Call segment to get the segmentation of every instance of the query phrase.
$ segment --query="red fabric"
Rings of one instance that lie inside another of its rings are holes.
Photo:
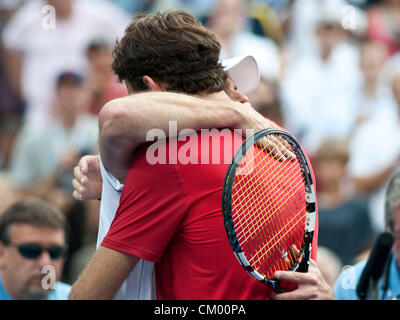
[[[385,19],[385,15],[377,8],[371,8],[368,12],[368,28],[367,33],[370,39],[384,44],[387,48],[390,55],[393,55],[400,51],[399,41],[395,39],[391,31],[386,26]]]
[[[227,167],[236,149],[244,140],[227,129],[216,133],[193,136],[185,141],[175,142],[171,141],[159,149],[158,155],[166,155],[167,163],[176,158],[176,149],[180,156],[177,164],[150,164],[146,155],[148,145],[143,145],[136,153],[125,181],[118,211],[109,231],[102,243],[103,246],[151,261],[156,262],[156,275],[157,299],[268,299],[270,291],[265,285],[252,279],[240,265],[233,253],[227,238],[223,223],[221,206],[222,188]],[[182,154],[193,156],[199,164],[182,164]],[[220,157],[219,164],[211,164]],[[212,144],[211,138],[220,140]],[[203,142],[208,140],[208,146]],[[203,164],[208,159],[209,164]],[[233,140],[232,145],[227,143]]]

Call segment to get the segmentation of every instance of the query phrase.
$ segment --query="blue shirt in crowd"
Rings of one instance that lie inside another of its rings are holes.
[[[366,260],[353,266],[347,268],[341,273],[336,282],[334,287],[335,297],[336,300],[360,300],[356,292],[356,288],[362,272],[366,264]],[[400,299],[400,274],[398,269],[396,265],[396,260],[393,255],[390,263],[390,267],[388,277],[388,287],[386,292],[383,290],[385,278],[384,274],[378,283],[378,299],[391,300],[396,300]]]
[[[57,282],[54,290],[50,290],[50,292],[48,296],[48,300],[68,300],[68,296],[70,292],[71,288],[71,286],[62,282]],[[12,300],[12,299],[7,292],[3,286],[1,279],[1,274],[0,276],[0,300]]]

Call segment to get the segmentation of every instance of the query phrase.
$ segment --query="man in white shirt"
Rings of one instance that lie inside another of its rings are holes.
[[[400,165],[400,118],[399,114],[400,106],[400,71],[393,79],[392,90],[393,95],[389,95],[381,98],[371,111],[369,118],[358,126],[351,138],[350,143],[350,160],[348,165],[348,169],[355,183],[356,188],[360,191],[369,195],[369,208],[374,229],[378,232],[384,231],[384,194],[390,178],[399,171]]]

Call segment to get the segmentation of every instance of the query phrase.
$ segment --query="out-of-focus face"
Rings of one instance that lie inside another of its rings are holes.
[[[71,16],[73,7],[73,0],[47,0],[47,3],[55,8],[56,16],[62,19],[65,19]]]
[[[219,0],[208,24],[208,26],[211,30],[215,32],[217,36],[220,40],[230,38],[233,33],[239,28],[240,28],[244,20],[243,11],[243,0]]]
[[[318,183],[319,187],[323,190],[327,190],[332,188],[337,187],[346,174],[346,168],[344,162],[338,159],[321,159],[316,161],[314,166],[316,178],[318,179]]]
[[[60,278],[64,261],[63,257],[56,259],[51,259],[49,252],[45,250],[35,259],[25,258],[19,251],[18,246],[22,244],[34,244],[39,245],[45,248],[65,246],[65,236],[63,230],[46,227],[38,227],[27,224],[15,224],[10,227],[9,238],[10,244],[6,245],[0,242],[0,267],[2,278],[2,282],[8,293],[12,298],[20,300],[24,299],[46,299],[50,291],[42,285],[43,277],[47,275],[42,273],[42,267],[49,265],[54,267],[56,279]]]
[[[86,98],[85,92],[81,86],[67,84],[69,85],[64,85],[60,86],[57,90],[56,97],[56,101],[57,109],[59,113],[62,117],[75,117],[81,113],[85,111],[86,106]]]
[[[343,36],[343,31],[340,26],[341,25],[330,23],[325,23],[319,25],[316,32],[320,47],[323,51],[331,50],[339,43]]]
[[[388,56],[386,48],[382,45],[377,43],[369,43],[362,47],[361,54],[361,69],[365,77],[366,81],[377,81],[381,70]]]
[[[96,72],[97,73],[103,73],[108,74],[112,72],[112,68],[111,68],[113,60],[113,58],[111,50],[108,50],[104,48],[105,49],[100,49],[93,52],[89,55],[90,67],[91,65],[92,70]]]

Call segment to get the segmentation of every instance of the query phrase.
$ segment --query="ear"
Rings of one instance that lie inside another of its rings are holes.
[[[149,89],[149,90],[154,91],[166,91],[164,86],[159,82],[154,80],[150,77],[145,75],[146,76],[143,76],[142,80]]]
[[[249,103],[249,100],[247,96],[239,92],[237,92],[238,96],[237,94],[237,101],[243,103]]]
[[[228,96],[229,96],[231,100],[242,103],[248,103],[249,101],[248,97],[236,90],[230,90],[226,91],[226,92]]]

